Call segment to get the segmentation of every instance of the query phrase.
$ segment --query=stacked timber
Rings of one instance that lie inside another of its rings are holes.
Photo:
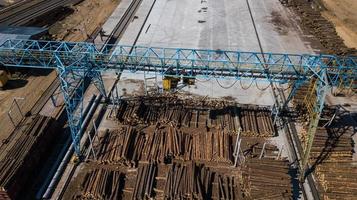
[[[140,123],[147,124],[155,124],[158,122],[164,123],[173,122],[178,126],[193,127],[204,127],[206,124],[206,119],[208,115],[208,111],[190,109],[186,108],[180,104],[172,105],[165,104],[159,105],[150,105],[150,102],[138,101],[123,101],[119,104],[116,116],[119,121],[124,124],[133,125]]]
[[[245,154],[245,157],[250,158],[259,158],[261,155],[265,157],[274,158],[278,158],[279,152],[280,150],[275,145],[271,144],[254,141],[255,142],[251,143],[253,141],[247,141],[250,139],[246,138],[243,138],[243,141],[246,141],[246,144],[241,145],[243,146],[242,149]]]
[[[309,83],[306,83],[302,85],[297,89],[296,93],[293,98],[292,101],[293,102],[295,107],[299,110],[303,110],[305,109],[304,104],[304,100],[305,98],[308,93],[309,89]]]
[[[113,189],[107,190],[101,188],[115,188],[101,184],[107,182],[112,185],[118,181],[112,180],[112,176],[104,175],[104,179],[94,176],[86,181],[73,181],[72,184],[84,183],[96,181],[100,187],[82,187],[76,194],[79,199],[107,199],[114,195],[120,199],[248,199],[262,197],[268,199],[278,199],[291,198],[291,178],[288,173],[289,167],[284,160],[280,160],[280,151],[276,146],[266,143],[266,136],[274,135],[274,128],[269,109],[250,106],[240,107],[217,102],[208,101],[204,103],[191,100],[184,100],[169,96],[170,97],[146,98],[139,98],[132,100],[123,100],[116,107],[114,119],[119,123],[118,129],[105,132],[101,134],[99,140],[94,142],[94,147],[97,160],[90,160],[85,167],[115,171],[120,171],[125,175],[124,181],[119,181],[121,186],[118,193],[113,194]],[[240,146],[239,166],[233,167],[235,145]],[[268,178],[275,179],[265,188],[259,189]],[[262,172],[261,166],[269,168],[266,176]],[[73,193],[68,192],[68,199],[73,198]],[[238,130],[243,129],[238,139]],[[248,164],[244,165],[244,160],[248,160]],[[269,194],[268,190],[274,191]],[[261,161],[258,157],[262,157]]]
[[[192,160],[212,162],[218,162],[227,164],[231,164],[233,160],[233,136],[227,133],[222,130],[218,130],[213,132],[204,132],[184,130],[179,129],[173,126],[158,125],[156,126],[150,126],[140,131],[140,132],[131,126],[126,126],[117,130],[105,132],[94,147],[99,162],[105,164],[119,164],[127,166],[136,166],[139,161],[144,161],[164,163],[170,162],[175,159],[188,161]]]
[[[124,127],[113,132],[106,131],[103,137],[101,137],[98,144],[94,146],[95,151],[97,155],[97,158],[101,163],[120,164],[132,166],[137,164],[133,161],[137,161],[141,159],[141,152],[144,146],[145,141],[145,137],[132,127]]]
[[[303,83],[297,90],[292,100],[293,103],[296,109],[303,118],[300,119],[302,120],[309,119],[310,115],[311,115],[312,109],[317,99],[315,88],[317,79],[313,78],[308,82]]]
[[[32,122],[24,127],[24,129],[19,129],[15,131],[12,140],[2,146],[1,145],[0,160],[0,188],[1,193],[7,193],[8,196],[14,199],[21,193],[22,189],[26,188],[28,181],[31,181],[32,176],[36,171],[41,163],[41,159],[46,159],[46,150],[55,135],[56,126],[52,118],[39,115],[33,117]]]
[[[321,196],[322,194],[323,199],[356,199],[357,195],[357,189],[356,191],[357,183],[357,161],[348,161],[340,162],[326,161],[317,167],[315,173],[319,179],[319,183],[322,188],[322,192],[320,189]]]
[[[191,144],[192,146],[192,139],[190,135],[183,132],[170,126],[166,127],[164,126],[160,126],[155,128],[154,132],[147,132],[147,142],[143,150],[143,160],[147,161],[151,161],[166,162],[176,157],[176,158],[182,156],[187,148],[188,149]]]
[[[140,200],[149,199],[230,199],[234,200],[243,199],[242,182],[241,178],[238,174],[230,172],[230,168],[223,168],[209,167],[201,163],[189,162],[176,162],[169,165],[159,164],[148,162],[140,162],[138,168],[134,169],[117,169],[105,167],[92,169],[79,176],[80,180],[80,185],[71,197],[66,197],[73,199],[136,199]]]
[[[154,196],[154,192],[153,190],[155,178],[157,175],[157,165],[154,163],[144,163],[139,166],[138,169],[136,181],[133,191],[131,199],[135,200],[136,199],[152,199]]]
[[[136,101],[135,100],[129,101],[123,99],[117,107],[116,118],[120,123],[128,125],[144,124],[153,125],[157,123],[173,123],[178,127],[198,128],[224,130],[232,134],[236,134],[240,128],[242,130],[243,134],[249,136],[270,137],[275,135],[275,128],[272,120],[271,111],[267,108],[248,106],[241,107],[231,106],[219,107],[215,104],[210,104],[204,109],[194,108],[194,105],[186,105],[181,102],[177,104],[170,102],[171,103],[163,102],[159,105],[154,102],[140,99]]]
[[[275,135],[275,130],[274,125],[272,119],[271,112],[266,108],[262,108],[248,107],[246,108],[242,108],[240,112],[240,122],[242,127],[242,131],[243,135],[247,136],[264,137],[271,137]]]
[[[302,0],[291,0],[289,4],[297,13],[301,18],[301,23],[303,28],[311,34],[318,39],[322,46],[325,48],[324,53],[330,54],[345,55],[352,54],[356,55],[356,49],[346,47],[343,40],[337,33],[333,23],[329,21],[322,16],[320,11],[312,7],[310,1]]]
[[[106,169],[102,168],[98,169],[92,170],[86,173],[84,177],[80,186],[80,192],[74,195],[72,199],[121,199],[121,192],[123,188],[125,181],[125,173],[121,171]]]
[[[233,160],[233,147],[234,143],[233,140],[233,136],[223,131],[219,131],[213,132],[208,132],[204,134],[194,134],[193,137],[192,148],[188,148],[189,152],[186,151],[184,155],[184,160],[188,160],[207,161],[219,163],[231,164]]]
[[[325,128],[319,127],[316,133],[310,155],[311,155],[311,163],[315,168],[315,174],[318,180],[318,184],[321,197],[324,199],[353,199],[357,197],[357,193],[355,189],[357,185],[356,179],[357,175],[357,162],[352,160],[353,152],[353,142],[351,136],[352,134],[350,130],[343,128]]]
[[[211,109],[209,113],[209,118],[207,122],[207,128],[224,129],[232,133],[237,133],[240,127],[239,120],[241,117],[239,112],[239,108],[235,106],[229,106],[219,109]]]
[[[316,132],[311,151],[310,158],[319,163],[323,162],[327,160],[332,161],[337,161],[352,160],[353,149],[351,135],[342,130],[335,129],[331,128],[325,128],[319,127]]]
[[[244,192],[249,199],[291,199],[292,195],[291,177],[289,174],[289,163],[287,159],[279,160],[268,158],[263,158],[261,159],[253,158],[247,160],[246,165],[243,169],[243,178]]]
[[[171,167],[166,176],[165,186],[163,191],[163,198],[166,199],[243,199],[239,178],[231,173],[223,173],[211,168],[205,166],[201,164],[192,163],[175,163],[171,165]]]
[[[167,162],[170,160],[175,159],[187,161],[191,160],[213,162],[219,162],[228,164],[232,162],[233,158],[233,141],[232,136],[223,131],[209,132],[193,132],[185,131],[169,126],[165,126],[156,129],[153,133],[147,133],[147,141],[143,150],[143,160],[150,161]]]

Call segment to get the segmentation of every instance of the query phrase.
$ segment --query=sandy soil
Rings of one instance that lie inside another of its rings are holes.
[[[54,71],[46,76],[41,75],[39,76],[31,76],[24,80],[14,80],[8,83],[7,87],[14,87],[14,89],[8,89],[0,92],[0,141],[8,137],[8,134],[12,132],[14,128],[14,124],[13,123],[17,124],[21,121],[22,117],[26,112],[30,111],[33,106],[56,77],[56,72]],[[14,98],[24,98],[24,100],[19,100],[17,101],[21,110],[21,113],[14,104],[10,109],[10,107]],[[21,86],[22,82],[26,82],[26,86]],[[8,113],[11,108],[11,120]]]
[[[325,6],[327,10],[322,13],[323,16],[332,22],[333,22],[339,35],[345,42],[346,46],[351,47],[357,48],[357,0],[321,0]]]

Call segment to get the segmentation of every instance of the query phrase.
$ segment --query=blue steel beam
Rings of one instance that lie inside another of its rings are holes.
[[[347,77],[351,80],[357,79],[357,57],[340,57],[329,55],[289,54],[266,53],[194,49],[181,49],[115,45],[106,45],[99,50],[94,43],[80,43],[53,41],[7,40],[0,46],[0,63],[4,66],[38,68],[57,69],[61,82],[74,145],[77,155],[80,155],[79,132],[83,119],[83,82],[86,77],[93,80],[100,92],[105,96],[104,86],[100,73],[106,70],[126,71],[134,73],[140,71],[152,71],[162,75],[194,77],[199,75],[208,77],[223,78],[233,78],[237,79],[248,78],[259,80],[266,80],[270,82],[285,82],[292,80],[300,84],[314,77],[318,79],[319,86],[316,91],[318,98],[314,108],[316,116],[310,125],[309,133],[314,136],[316,129],[316,118],[318,120],[323,106],[326,87],[336,86]]]
[[[357,76],[357,57],[339,57],[330,55],[288,54],[266,53],[230,51],[214,50],[162,48],[118,45],[106,45],[100,50],[96,48],[95,44],[89,43],[79,43],[48,41],[16,40],[9,40],[0,45],[0,63],[8,66],[27,67],[56,68],[57,66],[55,61],[57,56],[66,65],[75,70],[82,70],[88,67],[86,63],[90,62],[95,64],[94,70],[102,71],[111,69],[120,71],[127,70],[130,72],[145,71],[155,71],[162,75],[171,75],[178,76],[183,75],[192,77],[197,75],[221,77],[233,77],[237,79],[244,77],[270,79],[275,82],[281,82],[282,80],[301,79],[305,79],[315,75],[322,81],[323,81],[319,75],[322,69],[327,69],[327,76],[330,84],[336,85],[341,76]],[[346,73],[352,69],[353,73]]]

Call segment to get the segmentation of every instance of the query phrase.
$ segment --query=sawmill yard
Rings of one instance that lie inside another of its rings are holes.
[[[272,82],[268,75],[255,76],[242,72],[240,80],[233,76],[229,77],[218,69],[219,74],[198,73],[191,76],[175,75],[186,63],[194,64],[201,54],[177,54],[187,59],[180,64],[171,64],[173,73],[159,71],[149,66],[149,70],[135,66],[114,71],[106,70],[100,72],[106,96],[96,82],[87,77],[77,83],[76,87],[83,86],[66,96],[66,80],[59,78],[59,69],[42,69],[14,67],[2,59],[4,46],[0,46],[0,70],[6,72],[9,79],[0,91],[0,199],[183,199],[357,199],[357,133],[357,62],[352,70],[343,71],[346,75],[326,90],[326,96],[319,96],[319,74],[313,74],[301,83],[294,79],[283,82]],[[357,60],[357,2],[353,0],[318,0],[309,2],[304,0],[117,0],[20,0],[16,1],[0,1],[0,44],[8,39],[43,40],[94,43],[98,51],[106,48],[105,44],[116,45],[127,45],[128,53],[137,52],[139,47],[181,48],[192,52],[196,49],[210,49],[209,59],[218,60],[232,52],[255,52],[267,56],[256,60],[269,69],[270,53],[295,55],[326,54],[344,58],[350,57]],[[74,117],[80,113],[82,117],[75,137],[73,130]],[[109,48],[113,56],[121,54],[122,48],[118,47]],[[83,100],[67,100],[83,93]],[[74,103],[79,101],[84,103],[76,105],[74,111],[70,112]],[[320,112],[317,102],[323,98]],[[334,66],[341,63],[333,62]]]

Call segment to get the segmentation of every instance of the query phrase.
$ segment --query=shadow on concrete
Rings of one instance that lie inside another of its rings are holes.
[[[356,134],[357,132],[357,124],[356,120],[357,116],[357,113],[343,112],[342,114],[337,116],[327,128],[326,126],[326,130],[328,137],[328,138],[325,142],[324,147],[321,151],[319,155],[311,167],[306,173],[305,176],[307,176],[315,170],[317,166],[327,160],[331,154],[338,145],[340,141],[341,137],[351,137],[351,153],[355,153],[353,149],[353,141],[352,136]]]

